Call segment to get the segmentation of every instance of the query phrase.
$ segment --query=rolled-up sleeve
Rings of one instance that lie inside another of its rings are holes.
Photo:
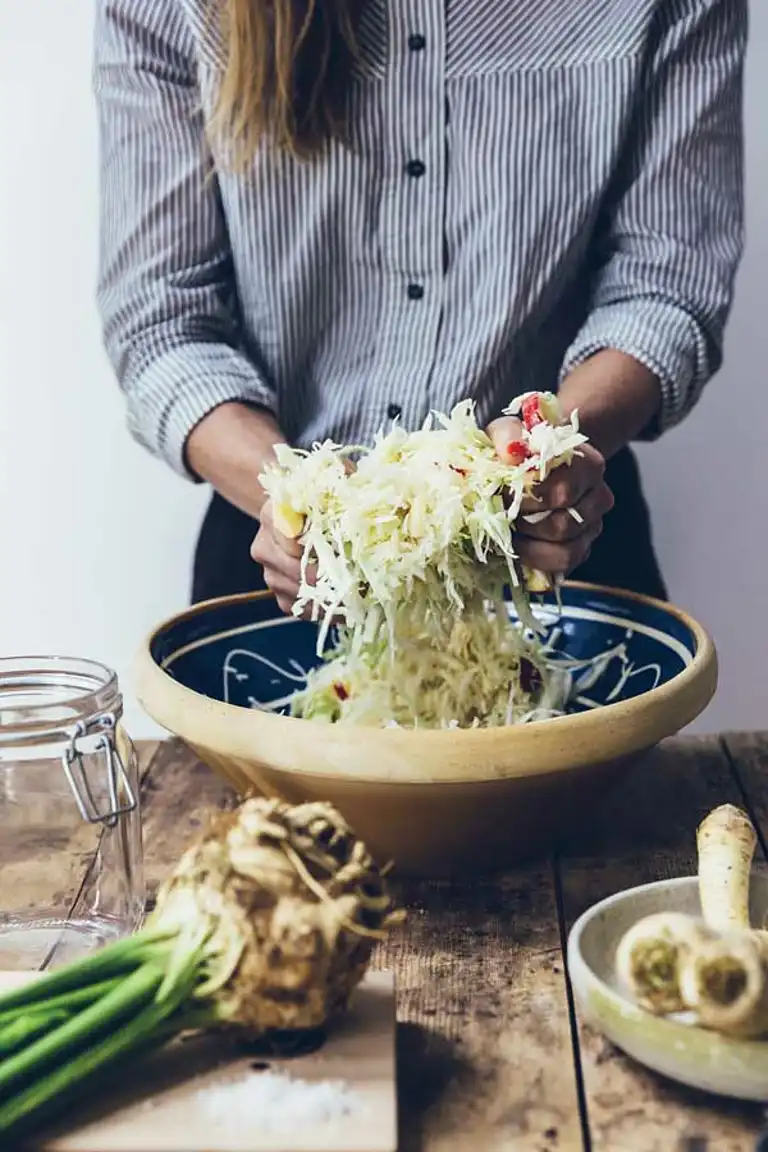
[[[100,151],[100,257],[98,299],[106,349],[126,397],[129,428],[137,440],[183,475],[194,480],[185,463],[185,441],[199,421],[223,402],[240,401],[274,410],[274,393],[256,367],[240,352],[238,313],[227,232],[206,141],[195,64],[194,45],[180,5],[171,0],[98,0],[95,31],[94,86],[98,111]]]
[[[601,350],[611,348],[630,354],[656,374],[661,383],[663,401],[659,419],[646,433],[650,439],[678,423],[695,406],[705,385],[721,365],[724,328],[730,311],[735,278],[743,249],[743,69],[747,35],[747,0],[661,0],[645,83],[623,163],[595,239],[596,269],[590,314],[564,360],[563,376]]]

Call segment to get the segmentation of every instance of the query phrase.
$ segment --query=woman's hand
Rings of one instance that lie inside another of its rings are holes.
[[[278,605],[284,613],[290,614],[298,596],[301,571],[302,546],[298,541],[284,534],[275,526],[274,513],[272,501],[268,499],[262,506],[260,517],[260,526],[251,548],[251,558],[263,566],[265,581],[267,585],[275,595]]]
[[[263,566],[266,584],[275,595],[279,607],[285,614],[292,614],[293,606],[298,597],[301,574],[301,560],[303,548],[298,539],[303,527],[303,517],[286,509],[276,515],[272,499],[267,499],[260,511],[260,528],[251,547],[251,558]],[[316,579],[316,565],[307,565],[306,582],[314,586]],[[354,470],[354,464],[348,459],[343,462],[348,475]],[[311,618],[312,607],[307,605],[302,616],[306,619]]]
[[[602,529],[603,516],[614,506],[613,496],[604,479],[605,459],[592,445],[582,446],[570,465],[557,468],[523,502],[515,534],[515,545],[521,561],[526,567],[552,575],[565,575],[584,563]],[[506,446],[521,439],[522,426],[516,418],[504,417],[493,422],[487,430],[501,460],[510,458]]]

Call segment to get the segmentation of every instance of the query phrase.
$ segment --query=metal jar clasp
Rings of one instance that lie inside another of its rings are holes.
[[[116,719],[113,713],[104,713],[89,722],[79,721],[72,730],[69,742],[62,756],[63,768],[78,808],[83,818],[90,823],[114,827],[121,816],[133,811],[137,805],[136,797],[115,742]],[[85,768],[80,741],[95,738],[95,743],[89,754],[103,755],[106,764],[109,807],[106,811],[100,811],[94,798]]]

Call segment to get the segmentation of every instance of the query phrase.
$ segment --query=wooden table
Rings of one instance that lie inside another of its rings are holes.
[[[411,885],[402,893],[410,912],[406,928],[376,957],[378,966],[395,969],[398,984],[401,1152],[589,1152],[752,1152],[765,1118],[760,1107],[714,1100],[664,1081],[632,1064],[578,1020],[566,978],[563,950],[570,925],[586,907],[623,887],[695,871],[695,828],[702,815],[726,800],[746,807],[761,832],[762,859],[768,855],[768,737],[730,736],[722,739],[669,741],[628,775],[598,813],[574,813],[574,835],[555,858],[496,877]],[[203,817],[205,806],[233,804],[231,791],[176,741],[142,748],[145,855],[150,886],[155,887]],[[52,853],[51,865],[75,879],[90,859],[82,844]]]

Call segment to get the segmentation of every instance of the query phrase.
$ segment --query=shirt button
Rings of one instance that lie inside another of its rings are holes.
[[[406,171],[409,176],[415,178],[422,177],[426,171],[426,167],[422,160],[416,159],[411,159],[406,166]]]
[[[387,417],[392,420],[396,419],[402,414],[402,410],[401,406],[395,403],[390,403],[387,408]]]
[[[411,34],[408,38],[407,44],[410,51],[415,52],[423,51],[426,46],[426,40],[423,34]]]
[[[414,283],[410,283],[407,288],[407,295],[410,300],[417,301],[422,299],[424,295],[424,289],[421,285]]]

